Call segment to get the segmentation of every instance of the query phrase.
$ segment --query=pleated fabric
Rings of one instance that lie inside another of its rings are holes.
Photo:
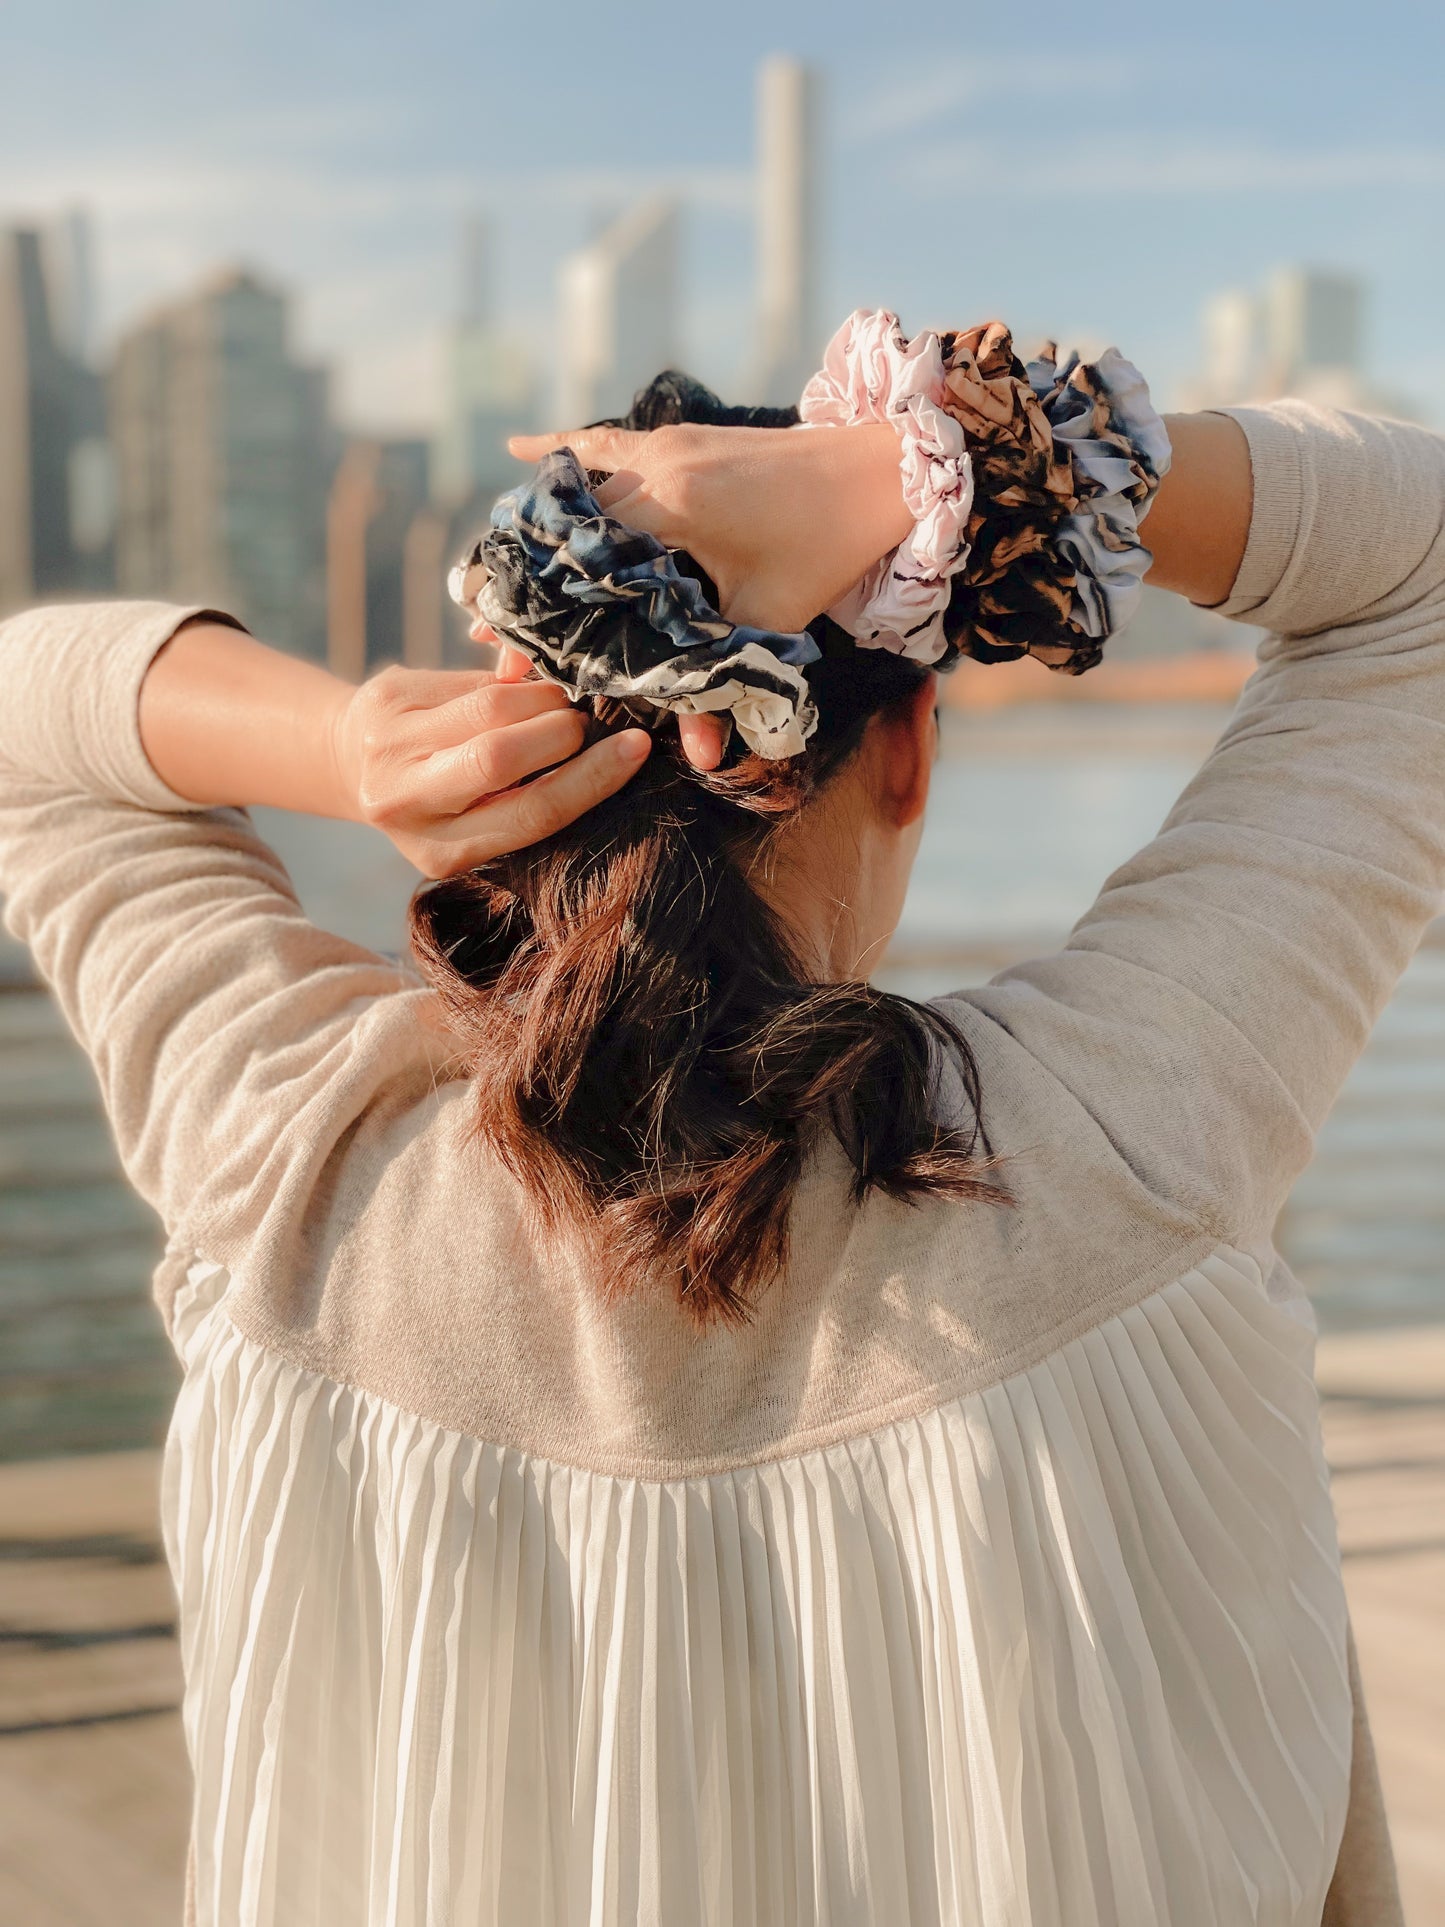
[[[186,1667],[185,1723],[194,1769],[197,1921],[368,1927],[638,1927],[855,1927],[1318,1927],[1345,1815],[1351,1734],[1345,1612],[1306,1328],[1268,1299],[1250,1260],[1224,1252],[1015,1377],[885,1428],[791,1458],[667,1482],[617,1477],[557,1464],[456,1433],[359,1390],[303,1371],[241,1335],[226,1317],[226,1273],[198,1262],[177,1322],[187,1377],[168,1442],[164,1506]]]

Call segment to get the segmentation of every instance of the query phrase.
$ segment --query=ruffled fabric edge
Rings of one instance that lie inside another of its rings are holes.
[[[944,409],[945,373],[939,336],[928,331],[908,340],[891,311],[858,309],[836,331],[825,352],[822,368],[806,384],[798,408],[805,427],[828,427],[885,421],[899,433],[903,495],[915,522],[909,536],[894,553],[880,560],[827,614],[862,646],[880,647],[925,664],[937,664],[950,647],[944,625],[952,581],[967,561],[969,516],[974,497],[973,469],[963,429]]]
[[[545,455],[532,480],[500,497],[491,513],[491,528],[448,575],[451,599],[485,622],[576,698],[600,696],[685,713],[726,713],[749,749],[772,761],[800,754],[817,725],[816,710],[802,669],[821,654],[809,633],[786,634],[728,623],[708,602],[698,581],[681,573],[670,551],[656,539],[605,514],[589,490],[585,472],[570,448]]]
[[[1074,659],[1093,647],[1071,621],[1076,578],[1073,561],[1058,546],[1056,537],[1063,518],[1078,509],[1079,498],[1073,464],[1056,437],[1005,325],[996,320],[942,336],[946,410],[962,425],[972,452],[975,482],[968,563],[954,584],[946,626],[954,651],[988,663],[1031,653],[1053,669],[1086,666],[1097,658],[1097,649],[1081,664]]]
[[[1032,654],[1051,668],[1076,675],[1098,663],[1106,639],[1132,618],[1150,558],[1138,528],[1170,459],[1169,437],[1140,372],[1112,346],[1092,362],[1074,353],[1061,360],[1052,341],[1027,365],[1016,357],[1008,329],[995,320],[961,332],[923,332],[909,341],[891,311],[859,309],[836,332],[799,405],[804,426],[833,426],[886,420],[899,431],[904,493],[916,521],[912,535],[827,613],[862,646],[883,648],[946,671],[964,654],[989,663]]]
[[[1065,517],[1056,537],[1059,549],[1073,561],[1076,579],[1071,620],[1086,635],[1100,643],[1127,623],[1135,611],[1151,556],[1139,538],[1139,525],[1172,458],[1168,435],[1140,371],[1111,345],[1092,363],[1072,353],[1060,363],[1056,346],[1049,342],[1028,366],[1029,380],[1041,403],[1057,445],[1068,451],[1080,496],[1079,508]]]

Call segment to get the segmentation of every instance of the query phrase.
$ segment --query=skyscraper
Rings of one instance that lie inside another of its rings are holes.
[[[818,161],[819,83],[815,73],[795,59],[776,55],[762,62],[757,85],[757,251],[758,345],[746,399],[782,405],[796,401],[806,380],[816,369],[823,345],[819,313],[820,188]]]
[[[96,293],[92,225],[87,211],[75,207],[45,227],[43,242],[47,272],[56,318],[56,332],[66,353],[84,366],[93,366],[97,347]]]
[[[101,590],[109,584],[111,520],[103,386],[72,349],[74,321],[44,230],[23,228],[0,231],[0,613],[47,595]]]
[[[1219,401],[1240,401],[1256,393],[1261,376],[1262,345],[1260,304],[1253,296],[1241,290],[1227,290],[1208,298],[1203,311],[1204,360],[1202,381],[1207,392]]]
[[[1200,376],[1183,384],[1178,398],[1182,407],[1206,407],[1294,395],[1330,406],[1414,419],[1419,411],[1410,401],[1374,385],[1365,366],[1365,330],[1368,290],[1361,277],[1340,271],[1284,265],[1272,272],[1259,294],[1234,289],[1211,297],[1202,313],[1204,354]]]
[[[118,480],[117,575],[123,593],[213,602],[241,618],[265,639],[306,653],[320,654],[324,631],[325,505],[330,455],[324,373],[296,363],[289,348],[286,298],[245,271],[230,270],[135,328],[120,344],[112,376],[111,411]]]
[[[346,680],[358,682],[382,662],[401,660],[406,654],[406,561],[409,533],[428,496],[428,445],[421,441],[357,439],[348,443],[334,474],[327,507],[327,656],[329,668]],[[445,565],[438,563],[439,581]]]
[[[675,360],[677,353],[677,289],[678,211],[672,200],[656,196],[613,221],[592,243],[563,260],[559,273],[558,382],[554,415],[559,425],[571,426],[625,413],[638,389]]]
[[[1275,393],[1300,392],[1302,384],[1325,382],[1359,383],[1363,372],[1365,287],[1358,275],[1289,266],[1276,271],[1268,281],[1264,301],[1264,345],[1268,383]]]
[[[439,499],[450,504],[497,492],[513,477],[514,468],[505,451],[506,436],[535,425],[535,378],[531,359],[521,341],[498,325],[493,300],[493,246],[490,232],[479,216],[463,224],[460,308],[447,340],[443,415],[432,453],[433,487]]]

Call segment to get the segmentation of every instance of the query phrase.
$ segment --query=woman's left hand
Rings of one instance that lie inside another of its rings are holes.
[[[386,669],[349,693],[335,715],[331,742],[338,783],[355,808],[349,813],[382,830],[423,876],[440,880],[551,836],[623,786],[647,758],[652,739],[643,729],[625,729],[583,748],[585,721],[558,686],[538,679],[516,680],[516,666],[508,663],[508,674]]]
[[[876,561],[898,546],[913,524],[902,490],[898,434],[888,423],[796,430],[677,423],[649,432],[596,428],[511,438],[510,453],[529,462],[558,447],[569,446],[585,467],[609,472],[595,493],[598,504],[617,519],[697,558],[717,587],[721,613],[730,621],[790,633],[801,629],[854,585]],[[679,717],[679,732],[687,760],[703,770],[715,768],[723,752],[723,733],[716,716]]]

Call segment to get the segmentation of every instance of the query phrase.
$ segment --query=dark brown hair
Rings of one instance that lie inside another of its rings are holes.
[[[640,717],[601,699],[591,703],[593,733],[644,721],[655,731],[653,754],[625,789],[546,842],[421,889],[411,903],[412,946],[466,1044],[476,1090],[476,1129],[527,1189],[545,1228],[574,1227],[591,1233],[615,1292],[662,1277],[699,1324],[748,1316],[750,1295],[784,1267],[792,1191],[817,1132],[830,1129],[851,1161],[855,1202],[877,1189],[901,1201],[933,1196],[1000,1201],[1005,1194],[990,1177],[976,1063],[962,1034],[939,1010],[863,984],[811,980],[786,929],[749,880],[770,839],[857,751],[871,715],[910,696],[924,672],[886,651],[862,651],[824,618],[813,628],[824,655],[806,672],[820,718],[806,755],[781,763],[734,751],[717,772],[697,772],[682,757],[673,720],[655,709]],[[791,421],[791,413],[729,410],[688,378],[668,374],[639,397],[629,424],[651,428],[678,419]],[[961,1130],[937,1122],[936,1076],[945,1054],[960,1077],[971,1118]]]

